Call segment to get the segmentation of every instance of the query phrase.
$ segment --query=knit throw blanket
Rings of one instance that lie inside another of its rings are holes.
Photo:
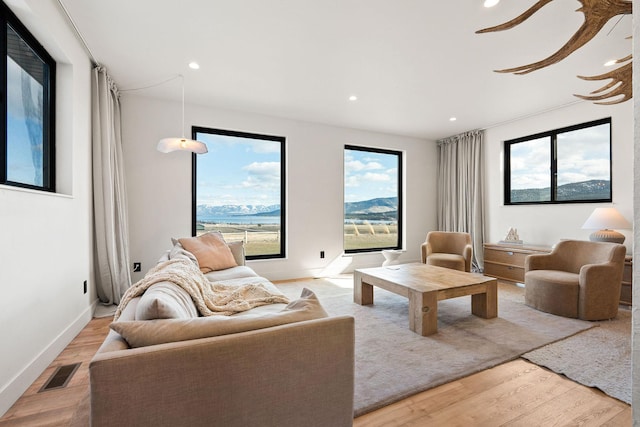
[[[114,320],[117,320],[128,303],[134,298],[141,295],[153,284],[166,281],[173,283],[186,291],[191,297],[202,316],[223,315],[230,315],[264,305],[280,303],[289,303],[289,299],[282,295],[271,292],[261,283],[236,286],[210,282],[193,262],[189,260],[176,258],[161,262],[147,272],[145,277],[130,287],[123,296],[114,316]]]

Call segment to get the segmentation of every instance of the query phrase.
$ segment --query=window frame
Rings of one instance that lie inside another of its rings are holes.
[[[612,202],[613,185],[612,178],[613,167],[612,162],[613,155],[612,150],[612,136],[613,130],[611,117],[600,119],[535,134],[510,140],[504,141],[504,174],[503,179],[504,189],[503,198],[505,206],[532,205],[559,204],[594,203]],[[558,164],[557,153],[557,143],[558,135],[583,129],[599,126],[605,124],[609,124],[609,198],[593,199],[557,200],[557,193],[558,187],[557,182]],[[515,202],[511,201],[511,147],[515,144],[543,138],[549,138],[550,150],[550,200],[540,201],[535,201]]]
[[[247,255],[244,257],[248,260],[281,259],[286,258],[286,151],[286,137],[280,136],[261,134],[239,131],[196,126],[192,126],[192,139],[196,139],[198,133],[205,133],[217,135],[256,139],[279,142],[280,144],[280,243],[279,254]],[[191,232],[193,237],[197,235],[197,153],[192,153],[192,227]]]
[[[2,3],[0,18],[5,34],[5,43],[0,44],[2,51],[0,63],[0,83],[2,87],[2,98],[0,112],[4,118],[0,122],[0,184],[48,192],[56,192],[55,110],[56,100],[56,62],[53,58],[9,8],[6,4]],[[42,186],[8,180],[8,173],[9,167],[8,162],[7,117],[8,101],[7,96],[7,64],[8,50],[6,34],[8,25],[21,38],[46,66],[45,73],[43,77],[43,109],[42,114],[43,122],[42,126],[43,136],[42,161]]]
[[[344,234],[345,212],[344,206],[346,202],[344,202],[344,189],[345,175],[343,170],[343,210],[342,214],[343,234],[343,250],[345,254],[354,254],[376,252],[380,252],[384,250],[403,250],[403,230],[404,226],[403,221],[403,174],[404,152],[397,150],[385,149],[381,148],[360,146],[345,144],[343,151],[343,169],[346,150],[351,150],[383,154],[396,155],[398,159],[397,184],[397,196],[398,200],[397,215],[397,230],[398,234],[397,241],[395,246],[373,248],[357,249],[348,249],[344,248]]]

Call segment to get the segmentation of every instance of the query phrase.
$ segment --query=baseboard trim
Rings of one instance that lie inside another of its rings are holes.
[[[91,319],[97,303],[97,300],[90,305],[64,330],[46,347],[20,372],[3,388],[0,391],[0,417],[4,415],[11,407],[36,380],[44,371],[89,322]]]

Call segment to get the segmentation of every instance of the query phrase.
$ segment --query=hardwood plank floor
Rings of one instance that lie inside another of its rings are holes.
[[[631,407],[596,390],[575,383],[568,379],[521,359],[507,363],[423,392],[355,419],[354,427],[396,426],[631,426]],[[92,320],[0,420],[0,427],[19,426],[68,426],[76,408],[82,398],[89,393],[88,364],[107,334],[110,317]],[[80,366],[66,387],[62,389],[38,392],[57,367],[80,362]]]

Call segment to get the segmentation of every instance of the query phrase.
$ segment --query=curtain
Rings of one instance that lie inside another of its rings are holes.
[[[438,141],[439,153],[437,165],[437,221],[438,231],[470,232],[473,248],[473,271],[483,271],[484,213],[483,195],[484,179],[482,146],[483,136],[483,131],[475,130]]]
[[[92,72],[92,134],[93,180],[94,236],[94,263],[97,294],[103,304],[118,304],[125,291],[131,284],[131,277],[129,267],[129,243],[126,195],[121,135],[121,117],[118,88],[102,66],[96,66]]]

